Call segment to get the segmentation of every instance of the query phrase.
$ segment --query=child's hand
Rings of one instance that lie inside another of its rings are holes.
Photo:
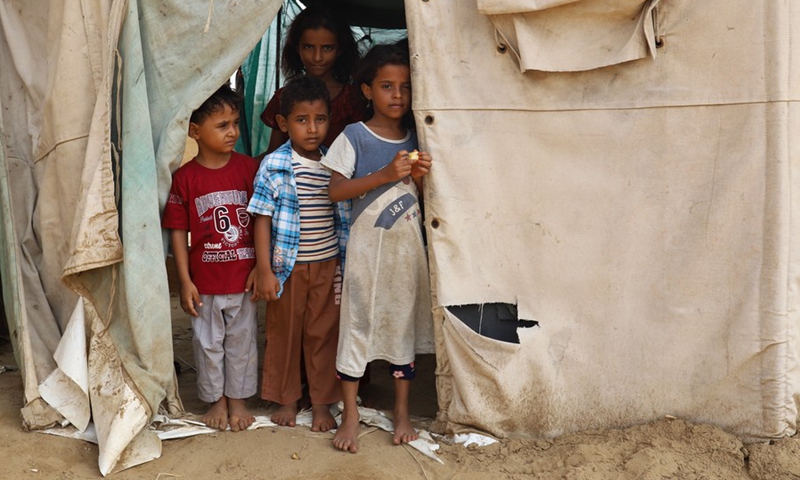
[[[413,179],[418,179],[428,174],[432,165],[432,158],[428,152],[421,151],[417,153],[417,160],[412,163],[411,170],[411,175]]]
[[[257,274],[255,285],[254,300],[263,299],[267,301],[273,301],[278,299],[278,293],[280,290],[280,284],[272,269],[268,267],[263,271],[259,270]]]
[[[194,283],[190,281],[180,285],[180,301],[182,310],[188,314],[194,317],[198,316],[195,305],[202,307],[202,303],[200,300],[200,295]]]
[[[392,161],[381,170],[386,178],[386,183],[394,182],[406,177],[411,174],[411,162],[408,157],[409,152],[405,150],[400,150],[395,156]]]
[[[257,269],[254,267],[249,274],[246,281],[246,287],[245,292],[253,291],[251,298],[252,302],[258,300],[257,293],[255,288],[253,288],[257,286]]]

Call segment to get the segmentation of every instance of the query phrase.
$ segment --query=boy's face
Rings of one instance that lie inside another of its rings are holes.
[[[320,159],[319,147],[326,137],[330,122],[328,108],[323,100],[296,102],[292,107],[290,114],[286,118],[279,114],[276,118],[280,129],[290,137],[293,149],[303,157],[316,160]]]
[[[190,123],[189,134],[198,143],[198,149],[200,153],[217,154],[223,154],[232,152],[240,134],[239,127],[239,122],[240,114],[229,106],[225,105],[223,109],[213,112],[200,123]]]

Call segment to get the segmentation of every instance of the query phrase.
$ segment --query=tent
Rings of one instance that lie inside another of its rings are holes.
[[[411,48],[415,114],[422,146],[433,154],[436,166],[426,181],[426,213],[437,342],[438,427],[451,432],[477,428],[494,434],[550,436],[588,428],[630,425],[668,414],[721,426],[751,441],[778,438],[795,433],[800,375],[798,368],[798,241],[800,230],[798,101],[800,7],[792,1],[584,0],[406,0],[404,8]],[[208,0],[204,2],[117,0],[66,2],[6,0],[0,4],[0,202],[2,209],[0,271],[6,315],[25,384],[23,422],[29,429],[68,423],[80,429],[95,425],[100,443],[99,469],[104,475],[158,457],[161,444],[145,427],[159,409],[176,414],[182,409],[173,380],[164,237],[158,225],[171,174],[181,158],[189,113],[242,64],[280,8],[280,0]]]

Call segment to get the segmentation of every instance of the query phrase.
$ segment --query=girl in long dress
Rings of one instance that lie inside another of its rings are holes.
[[[414,376],[414,357],[418,351],[432,351],[432,324],[429,279],[422,224],[422,177],[429,172],[433,161],[427,152],[417,152],[417,135],[408,126],[411,103],[410,67],[407,45],[377,45],[365,57],[355,76],[363,93],[372,106],[373,114],[367,121],[349,125],[334,142],[321,164],[332,170],[328,194],[333,202],[352,199],[353,206],[343,286],[337,361],[337,373],[342,383],[344,406],[343,417],[334,439],[336,448],[354,453],[358,451],[359,416],[356,404],[358,385],[368,362],[377,359],[388,360],[395,381],[394,443],[399,445],[418,438],[407,413],[410,381]]]

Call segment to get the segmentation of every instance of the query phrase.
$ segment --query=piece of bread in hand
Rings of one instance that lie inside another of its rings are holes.
[[[419,153],[416,149],[408,153],[408,158],[411,163],[416,163],[419,159]]]

